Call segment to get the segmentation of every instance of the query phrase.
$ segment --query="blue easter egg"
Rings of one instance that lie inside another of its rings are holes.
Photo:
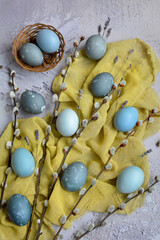
[[[106,42],[104,38],[99,35],[93,35],[89,37],[86,42],[85,46],[85,50],[86,54],[88,57],[89,58],[93,60],[98,60],[100,59],[105,55],[107,48]]]
[[[43,56],[42,52],[39,47],[38,48],[35,44],[31,43],[27,43],[23,45],[22,46],[20,49],[19,54],[22,61],[27,64],[34,67],[37,66],[41,65],[43,62]]]
[[[119,175],[117,179],[116,185],[119,192],[128,194],[134,192],[140,188],[144,181],[144,173],[141,168],[140,168],[136,166],[132,166],[125,168]]]
[[[114,118],[114,125],[117,130],[122,132],[126,132],[129,131],[134,127],[138,120],[138,112],[136,108],[132,107],[125,107],[121,109],[116,113],[116,114]]]
[[[26,91],[22,93],[20,101],[21,103],[22,108],[26,111],[33,114],[37,114],[42,113],[42,112],[45,108],[46,107],[46,103],[44,97],[40,94],[35,91],[27,90]]]
[[[92,81],[90,85],[90,90],[95,97],[103,97],[107,95],[108,95],[111,90],[114,83],[114,79],[112,75],[111,74],[107,72],[102,72],[104,73],[101,73],[95,76],[95,77]]]
[[[70,192],[74,192],[80,190],[84,185],[86,181],[87,177],[87,169],[85,165],[81,162],[75,162],[68,166],[64,171],[61,178],[61,183],[64,189]]]
[[[7,212],[9,217],[12,222],[19,226],[23,226],[27,224],[29,221],[31,216],[31,212],[32,212],[30,204],[27,198],[24,196],[20,194],[16,194],[12,196],[11,196],[7,202]]]
[[[56,122],[56,127],[58,131],[62,136],[66,136],[67,137],[71,136],[77,131],[79,124],[79,120],[77,114],[71,109],[64,109],[58,116]]]
[[[43,29],[39,31],[36,37],[36,40],[37,44],[41,49],[43,51],[47,53],[52,53],[56,52],[59,48],[60,46],[60,42],[59,38],[56,33],[55,33],[51,30],[47,29]]]
[[[32,155],[27,149],[23,148],[20,148],[16,149],[12,156],[11,161],[12,168],[16,175],[18,175],[20,177],[29,177],[34,171],[35,167],[35,163],[34,159]]]

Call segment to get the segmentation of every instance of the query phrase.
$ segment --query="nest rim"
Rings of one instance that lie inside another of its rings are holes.
[[[63,57],[66,45],[63,35],[55,28],[53,26],[44,24],[42,23],[36,23],[34,24],[25,26],[18,34],[15,38],[13,44],[12,49],[12,53],[17,63],[24,69],[28,71],[35,72],[43,72],[48,71],[56,67]],[[60,42],[60,46],[58,50],[54,53],[49,54],[44,52],[40,49],[42,52],[44,59],[42,65],[41,65],[34,67],[31,66],[27,64],[22,61],[19,55],[19,51],[23,44],[28,43],[33,43],[37,45],[38,46],[35,39],[38,32],[43,29],[47,29],[51,30],[55,33],[56,33],[59,38]]]

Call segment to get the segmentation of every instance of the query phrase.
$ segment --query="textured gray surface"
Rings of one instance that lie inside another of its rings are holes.
[[[64,60],[56,69],[43,73],[31,73],[23,70],[16,64],[11,53],[11,48],[14,38],[21,29],[25,26],[36,22],[40,22],[53,25],[63,34],[67,44],[67,52],[71,48],[73,39],[83,34],[87,36],[96,33],[98,24],[104,22],[109,16],[111,19],[111,25],[113,30],[109,41],[114,41],[138,37],[142,39],[152,46],[158,56],[160,57],[160,19],[159,14],[160,4],[159,0],[76,0],[14,0],[0,0],[0,62],[4,67],[0,72],[1,77],[0,82],[0,134],[12,118],[12,114],[10,105],[7,68],[15,69],[17,73],[16,81],[21,93],[26,89],[38,90],[46,99],[47,103],[47,107],[43,115],[51,111],[51,95],[50,90],[51,82],[58,73],[60,68],[64,65]],[[160,240],[160,230],[159,226],[160,220],[160,186],[155,193],[146,197],[146,204],[131,215],[129,216],[119,216],[121,215],[112,216],[108,221],[108,226],[99,229],[89,234],[85,239],[93,239],[102,240],[108,239],[113,240],[117,239],[122,240]],[[155,142],[160,139],[160,133],[146,140],[145,143],[146,148],[152,148],[154,152],[150,154],[151,181],[153,176],[160,173],[159,161],[160,149],[155,147]],[[65,233],[65,239],[71,240],[73,232],[85,226],[90,221],[91,217],[95,217],[100,214],[90,213],[81,218],[78,222],[74,224],[73,229]],[[153,85],[160,95],[160,77],[157,77],[157,81]],[[21,117],[26,118],[31,116],[22,111]]]

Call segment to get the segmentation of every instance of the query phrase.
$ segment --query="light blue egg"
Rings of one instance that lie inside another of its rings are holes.
[[[64,171],[61,178],[61,183],[64,189],[70,192],[74,192],[80,190],[84,185],[86,181],[87,177],[87,169],[85,165],[81,162],[75,162],[68,166]]]
[[[95,77],[92,81],[90,86],[90,90],[95,97],[103,97],[107,95],[111,90],[114,83],[114,79],[112,75],[111,74],[107,72],[102,72],[104,73],[101,73],[95,76]]]
[[[77,114],[71,109],[64,109],[58,116],[56,122],[56,127],[58,131],[62,136],[66,136],[67,137],[71,136],[77,131],[79,124],[79,120]]]
[[[36,40],[37,44],[41,49],[43,51],[47,53],[52,53],[56,52],[59,48],[60,46],[60,42],[59,38],[56,33],[55,33],[51,30],[47,29],[43,29],[39,31],[36,37]]]
[[[27,149],[23,148],[20,148],[16,149],[12,156],[11,162],[12,168],[16,175],[18,175],[20,177],[29,177],[34,171],[35,167],[35,163],[34,159],[32,155]]]
[[[116,113],[116,114],[114,118],[114,125],[117,130],[122,132],[126,132],[129,131],[134,127],[138,120],[138,112],[136,108],[132,107],[125,107],[121,109]]]
[[[119,192],[128,194],[134,192],[140,188],[144,181],[144,173],[141,168],[140,168],[136,166],[132,166],[125,168],[119,175],[116,182],[117,188]]]
[[[16,195],[11,196],[7,202],[7,212],[9,217],[12,222],[19,226],[24,226],[29,222],[31,215],[31,207],[29,202],[27,198],[23,195],[19,194],[14,194]]]
[[[20,57],[23,62],[29,65],[34,67],[37,66],[41,65],[43,62],[43,56],[42,52],[39,47],[32,43],[27,43],[23,45],[22,46],[19,52]]]
[[[106,42],[104,38],[99,35],[93,35],[89,37],[86,42],[85,46],[85,50],[86,54],[88,57],[89,58],[93,60],[98,60],[100,59],[105,55],[107,48]]]
[[[42,112],[45,108],[46,107],[46,103],[44,97],[40,94],[35,91],[27,90],[26,91],[22,93],[20,100],[21,105],[24,110],[28,112],[33,114],[37,114],[42,113]]]

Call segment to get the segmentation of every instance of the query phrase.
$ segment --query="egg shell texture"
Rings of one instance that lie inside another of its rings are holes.
[[[132,166],[125,168],[119,175],[116,182],[117,188],[119,192],[128,194],[134,192],[140,188],[144,181],[144,173],[141,168],[140,168],[136,166]]]
[[[85,50],[87,57],[93,60],[98,60],[100,59],[105,55],[107,48],[106,42],[104,38],[99,35],[93,35],[89,37],[86,42],[85,46]]]
[[[27,224],[29,222],[31,215],[31,207],[29,202],[27,198],[24,196],[20,194],[16,194],[12,196],[11,196],[7,202],[7,212],[9,217],[12,222],[19,226],[23,226]]]
[[[38,46],[32,43],[27,43],[23,45],[22,46],[20,49],[19,54],[22,61],[30,66],[34,67],[39,66],[43,63],[43,56],[42,52]]]
[[[101,73],[95,76],[95,77],[92,81],[90,85],[90,90],[95,97],[103,97],[107,95],[108,95],[111,90],[114,83],[114,79],[112,75],[111,74],[107,72],[102,72],[104,73]]]
[[[57,51],[58,50],[60,46],[60,42],[59,38],[56,33],[55,33],[51,30],[47,29],[43,29],[41,30],[37,33],[36,40],[37,44],[41,49],[43,51],[47,53],[53,53]]]
[[[35,163],[34,159],[32,155],[27,149],[23,148],[20,148],[16,149],[12,156],[11,161],[12,168],[16,175],[18,175],[20,177],[29,177],[34,171],[35,167]]]
[[[20,101],[21,103],[22,108],[26,111],[32,114],[37,114],[42,113],[46,106],[46,103],[44,97],[40,94],[35,91],[27,90],[26,91],[22,93]]]
[[[114,125],[117,130],[122,132],[126,132],[129,131],[134,127],[138,120],[138,112],[136,108],[132,107],[125,107],[121,109],[116,113],[116,114],[114,118]]]
[[[70,192],[74,192],[80,190],[84,185],[86,181],[87,177],[87,169],[85,165],[81,162],[75,162],[68,166],[64,171],[61,178],[61,183],[64,189]]]
[[[79,120],[77,114],[71,109],[64,109],[58,116],[56,122],[56,127],[59,133],[64,136],[68,137],[73,135],[77,130],[79,125]]]

